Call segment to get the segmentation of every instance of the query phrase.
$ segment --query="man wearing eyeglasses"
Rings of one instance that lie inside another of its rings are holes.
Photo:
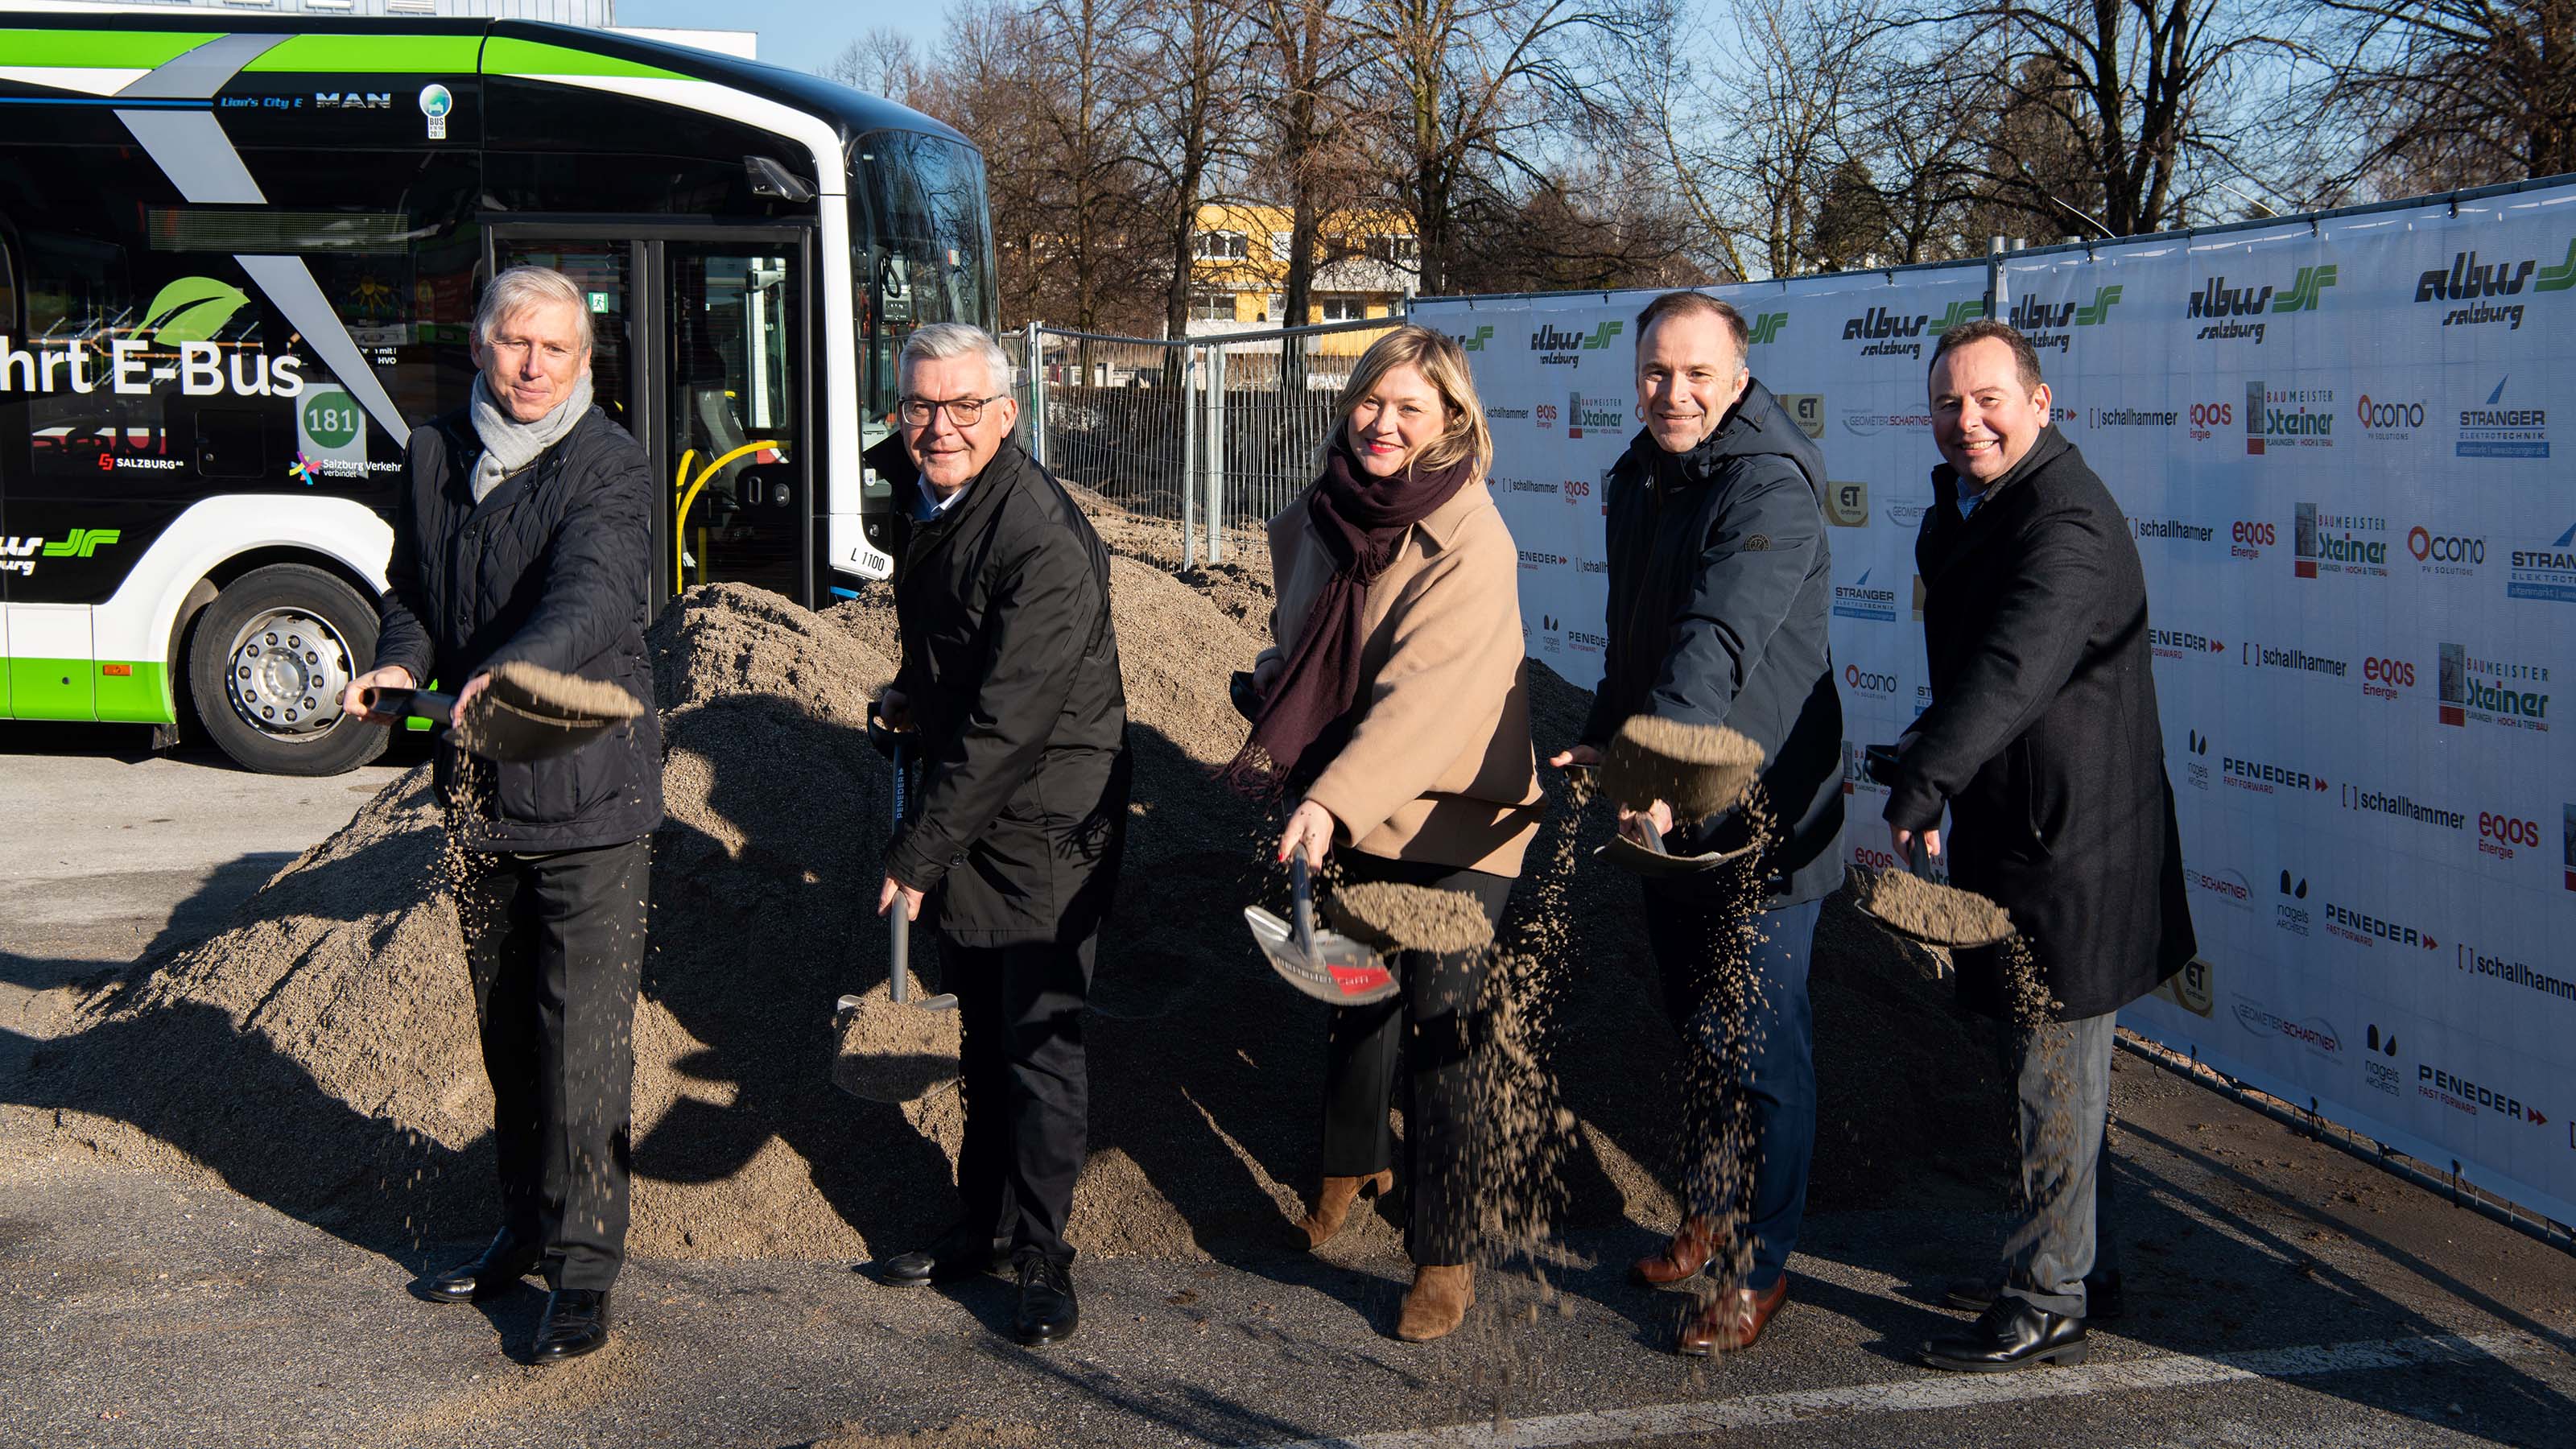
[[[951,1281],[1010,1264],[1020,1286],[1013,1335],[1025,1345],[1063,1341],[1079,1321],[1064,1227],[1086,1146],[1087,1087],[1081,1027],[1099,927],[1113,897],[1130,783],[1123,687],[1108,602],[1108,553],[1064,488],[1010,438],[1019,410],[1008,392],[1009,364],[989,334],[965,324],[931,324],[911,334],[900,356],[899,449],[879,444],[868,461],[895,484],[915,520],[894,581],[903,660],[881,703],[891,724],[918,731],[925,769],[916,811],[888,850],[878,909],[930,917],[940,934],[941,985],[959,998],[966,1121],[958,1171],[962,1219],[930,1247],[884,1259],[880,1276],[899,1286]]]

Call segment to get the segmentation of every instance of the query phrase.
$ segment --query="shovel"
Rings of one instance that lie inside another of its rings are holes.
[[[1273,970],[1300,993],[1336,1006],[1349,1007],[1376,1003],[1395,994],[1400,983],[1376,951],[1334,931],[1316,929],[1310,869],[1302,846],[1291,856],[1292,924],[1257,906],[1245,907],[1245,920]]]
[[[1922,834],[1916,833],[1908,854],[1911,873],[1924,883],[1918,890],[1950,898],[1999,923],[1995,928],[1938,934],[1893,920],[1874,907],[1871,886],[1876,878],[1865,875],[1857,908],[1875,924],[1897,936],[1919,944],[1953,950],[1976,949],[2002,944],[2017,935],[2007,912],[1983,896],[1932,882],[1927,849]],[[1867,773],[1882,785],[1895,783],[1897,754],[1894,747],[1872,745],[1865,751]]]
[[[487,686],[458,716],[455,695],[426,690],[377,687],[365,691],[361,699],[370,713],[412,715],[448,729],[467,752],[495,762],[523,762],[568,755],[623,722],[615,719],[562,717],[529,709],[500,698]]]
[[[959,1000],[950,992],[914,1001],[909,966],[909,921],[900,899],[885,912],[890,923],[890,961],[889,996],[894,1003],[920,1006],[924,1010],[954,1010]],[[868,710],[867,731],[870,742],[887,754],[891,764],[892,831],[899,831],[908,809],[908,760],[910,733],[888,727],[874,702]],[[837,1002],[838,1011],[857,1011],[863,1003],[863,997],[844,994]]]

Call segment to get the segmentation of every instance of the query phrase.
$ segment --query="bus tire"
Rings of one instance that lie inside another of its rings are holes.
[[[341,715],[338,698],[348,679],[370,667],[380,622],[374,604],[334,574],[303,564],[274,564],[249,571],[225,586],[196,620],[188,671],[199,720],[218,746],[238,764],[257,773],[308,776],[338,775],[373,760],[387,748],[391,730]]]

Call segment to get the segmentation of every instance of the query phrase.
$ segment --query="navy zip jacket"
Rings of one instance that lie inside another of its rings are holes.
[[[1762,862],[1768,909],[1820,899],[1839,887],[1844,873],[1836,849],[1843,821],[1841,713],[1827,633],[1831,593],[1826,525],[1820,503],[1825,476],[1821,451],[1757,379],[1717,429],[1688,454],[1669,454],[1642,430],[1611,471],[1607,491],[1608,607],[1606,664],[1582,741],[1601,748],[1631,714],[1732,727],[1762,745],[1768,762],[1760,778],[1775,818]],[[1739,814],[1680,824],[1666,840],[1674,853],[1698,853],[1744,843],[1748,828]]]

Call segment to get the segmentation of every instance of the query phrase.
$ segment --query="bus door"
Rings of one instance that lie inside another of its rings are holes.
[[[806,310],[811,249],[808,231],[792,227],[549,226],[534,222],[493,226],[493,266],[542,265],[566,271],[586,293],[594,322],[594,390],[597,401],[643,445],[661,497],[656,522],[656,596],[701,583],[740,582],[770,589],[809,606],[815,602],[812,395],[816,377]]]

